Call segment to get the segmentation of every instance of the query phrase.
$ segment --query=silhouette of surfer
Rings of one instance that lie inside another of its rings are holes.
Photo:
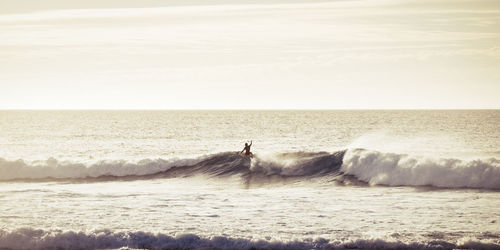
[[[245,156],[247,156],[252,157],[253,155],[251,151],[250,150],[251,144],[252,146],[252,141],[250,141],[250,144],[246,143],[245,142],[245,146],[244,149],[238,154],[242,154],[245,150]]]

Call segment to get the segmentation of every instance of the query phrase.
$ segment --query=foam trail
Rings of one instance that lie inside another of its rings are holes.
[[[393,186],[418,186],[429,185],[437,187],[458,188],[464,187],[475,188],[500,189],[500,160],[493,158],[485,160],[480,160],[464,161],[456,159],[436,159],[424,157],[409,156],[405,154],[385,153],[375,151],[360,149],[348,150],[344,157],[341,171],[346,174],[353,175],[360,180],[376,185],[379,184]]]
[[[38,230],[29,228],[23,228],[11,232],[0,230],[0,248],[15,249],[113,249],[121,248],[160,249],[450,249],[457,248],[492,249],[500,247],[492,243],[486,243],[474,241],[468,241],[460,244],[443,241],[435,241],[412,243],[395,242],[378,239],[360,239],[337,241],[332,242],[323,238],[311,240],[286,242],[242,239],[218,236],[206,238],[192,234],[188,234],[172,237],[161,233],[157,234],[145,232],[113,232],[109,230],[100,230],[88,233],[68,231],[68,232]]]

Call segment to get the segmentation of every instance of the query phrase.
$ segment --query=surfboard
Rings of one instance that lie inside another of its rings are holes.
[[[243,158],[247,158],[245,157],[252,158],[253,158],[253,153],[250,153],[250,155],[247,155],[243,153],[237,153]]]

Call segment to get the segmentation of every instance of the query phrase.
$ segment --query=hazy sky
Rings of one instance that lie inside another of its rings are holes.
[[[418,108],[500,108],[500,1],[462,0],[397,0],[319,1],[279,0],[263,1],[211,0],[207,1],[111,0],[45,0],[0,0],[0,109],[7,109],[233,109],[281,109]]]

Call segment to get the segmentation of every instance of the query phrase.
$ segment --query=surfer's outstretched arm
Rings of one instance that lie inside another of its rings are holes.
[[[249,146],[251,146],[253,142],[251,140]]]

